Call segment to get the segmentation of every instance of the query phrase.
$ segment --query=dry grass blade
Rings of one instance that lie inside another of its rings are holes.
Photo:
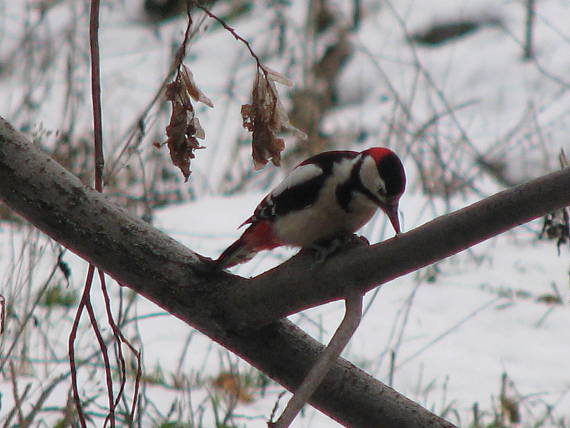
[[[5,297],[2,295],[0,295],[0,334],[1,336],[4,332],[5,318]]]

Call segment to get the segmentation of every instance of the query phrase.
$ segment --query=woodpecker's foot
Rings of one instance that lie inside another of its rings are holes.
[[[365,237],[354,234],[343,235],[330,239],[322,240],[310,246],[303,249],[302,251],[308,250],[314,253],[314,257],[317,264],[323,263],[332,255],[341,250],[344,250],[360,246],[366,246],[370,245],[368,240]]]

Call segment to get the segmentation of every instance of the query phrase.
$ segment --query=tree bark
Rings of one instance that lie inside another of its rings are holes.
[[[106,272],[121,284],[131,288],[235,353],[289,389],[295,390],[324,347],[287,320],[272,321],[300,309],[343,297],[347,287],[368,290],[378,284],[460,251],[475,243],[529,220],[570,204],[570,169],[549,175],[537,181],[496,196],[489,203],[469,208],[439,219],[403,236],[369,248],[359,248],[343,253],[321,266],[312,266],[310,257],[301,255],[268,273],[249,280],[223,272],[211,271],[207,259],[193,252],[141,220],[134,218],[80,181],[0,118],[0,196],[6,204],[52,238]],[[354,427],[449,427],[453,426],[340,358],[311,399],[311,404],[342,424]],[[271,311],[263,311],[269,295],[265,287],[276,293],[271,300]],[[530,200],[527,193],[532,191],[534,199]],[[255,329],[248,325],[264,325]]]

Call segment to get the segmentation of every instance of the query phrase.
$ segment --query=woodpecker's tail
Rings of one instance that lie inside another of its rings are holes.
[[[223,252],[215,262],[218,269],[224,269],[229,268],[238,264],[244,263],[248,261],[254,257],[257,252],[249,249],[245,246],[242,237],[236,241],[227,248]]]
[[[275,238],[271,230],[271,224],[267,221],[252,223],[245,231],[240,238],[228,247],[219,257],[215,262],[218,269],[226,269],[250,260],[259,252],[263,250],[268,250],[282,245]]]

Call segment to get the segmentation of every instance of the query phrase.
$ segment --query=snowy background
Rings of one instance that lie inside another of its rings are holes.
[[[250,41],[263,62],[295,81],[296,89],[278,87],[286,108],[294,107],[292,92],[313,84],[309,66],[341,37],[346,37],[352,52],[336,77],[334,103],[323,115],[319,130],[330,148],[359,149],[386,144],[402,156],[410,183],[400,205],[404,231],[505,188],[556,169],[561,148],[570,153],[570,2],[563,0],[537,0],[534,27],[534,57],[523,61],[526,11],[524,1],[395,0],[361,2],[359,26],[345,34],[337,28],[350,28],[354,2],[327,1],[335,23],[320,34],[310,27],[311,11],[306,2],[221,2],[211,7],[213,12],[226,18],[238,34]],[[461,426],[566,426],[570,425],[570,264],[568,248],[538,237],[543,223],[536,220],[433,266],[391,282],[366,296],[366,316],[343,356],[412,399]],[[237,228],[267,192],[303,156],[311,152],[310,144],[288,136],[283,170],[270,165],[255,173],[250,156],[250,137],[241,125],[240,106],[248,102],[256,67],[245,46],[200,11],[193,12],[195,31],[184,60],[215,107],[197,106],[197,114],[206,133],[205,149],[197,152],[188,184],[169,162],[165,147],[159,151],[151,143],[166,140],[167,104],[151,103],[169,69],[173,55],[182,40],[187,21],[184,12],[167,20],[151,21],[137,1],[103,2],[100,32],[104,131],[108,194],[196,252],[214,258],[240,234]],[[59,247],[19,221],[0,222],[0,292],[6,300],[5,332],[0,336],[0,423],[17,426],[16,395],[26,415],[40,402],[33,426],[54,426],[70,413],[67,342],[76,303],[64,304],[62,297],[78,298],[88,267],[68,251],[62,257],[72,274],[68,281],[57,267]],[[67,166],[88,180],[91,139],[91,117],[88,58],[88,6],[77,2],[23,2],[0,3],[0,114],[49,150],[69,159]],[[208,426],[264,427],[282,389],[236,357],[150,303],[111,284],[114,309],[125,314],[124,334],[142,349],[144,365],[140,426]],[[105,382],[95,340],[85,316],[77,342],[80,388],[92,426],[102,426],[106,409]],[[329,340],[343,315],[343,303],[333,303],[290,317],[321,342]],[[433,27],[451,22],[476,23],[471,31],[433,46],[417,41]],[[232,270],[239,275],[253,276],[285,260],[295,251],[279,248]],[[335,427],[333,420],[308,407],[294,427]],[[375,243],[393,234],[380,214],[361,232]],[[110,334],[96,284],[93,297],[104,335]],[[237,396],[227,378],[243,382],[244,393]],[[54,304],[45,295],[57,289]]]

